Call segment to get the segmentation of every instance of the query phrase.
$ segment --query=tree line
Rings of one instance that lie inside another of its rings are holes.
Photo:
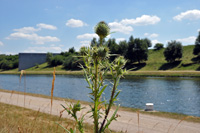
[[[138,38],[135,38],[131,35],[128,41],[124,40],[117,43],[115,38],[109,39],[106,42],[104,38],[102,41],[102,44],[108,47],[111,55],[110,60],[110,61],[114,61],[115,58],[121,55],[124,56],[127,61],[127,65],[129,65],[133,63],[137,63],[139,64],[144,62],[148,60],[148,51],[151,46],[152,48],[152,44],[151,41],[147,38],[142,39]],[[71,70],[78,69],[79,69],[79,64],[82,64],[83,62],[80,57],[81,55],[81,49],[85,49],[84,48],[83,46],[77,53],[74,48],[74,46],[67,51],[65,52],[61,52],[61,54],[56,56],[54,56],[50,53],[47,54],[47,61],[49,66],[52,66],[63,65],[65,69]],[[183,47],[181,43],[177,41],[173,40],[169,42],[168,43],[163,53],[167,62],[172,63],[176,61],[181,59],[183,54]],[[200,32],[195,42],[195,46],[193,52],[194,55],[198,55],[199,57],[200,51]],[[100,45],[100,41],[95,38],[94,37],[91,41],[90,45],[91,47],[98,46]],[[164,46],[162,43],[159,43],[155,44],[154,49],[156,51],[160,50],[164,48]]]
[[[18,55],[7,55],[1,54],[0,57],[0,69],[3,70],[8,70],[18,68],[18,61],[19,63],[18,59]]]

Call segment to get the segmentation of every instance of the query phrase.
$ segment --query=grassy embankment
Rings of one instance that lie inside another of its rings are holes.
[[[191,46],[184,46],[183,49],[183,56],[180,61],[178,61],[172,64],[173,63],[167,63],[163,54],[164,50],[164,49],[158,50],[160,51],[149,50],[149,54],[148,61],[139,65],[137,64],[133,64],[132,66],[134,69],[134,71],[129,71],[126,75],[127,77],[132,76],[177,76],[177,77],[181,76],[196,77],[200,77],[200,65],[197,61],[197,57],[192,54],[194,46],[190,45]],[[43,63],[45,64],[42,64],[37,67],[33,67],[26,70],[27,75],[28,74],[52,74],[53,68],[48,66],[47,63]],[[66,71],[61,65],[56,67],[56,74],[66,74],[81,75],[84,73],[81,71]],[[20,74],[20,71],[19,73],[17,68],[12,70],[6,71],[1,71],[0,74]]]

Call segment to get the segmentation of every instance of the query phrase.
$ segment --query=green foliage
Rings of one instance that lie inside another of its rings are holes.
[[[13,69],[18,67],[18,61],[19,63],[18,59],[18,55],[0,55],[0,69],[7,70]]]
[[[130,60],[132,62],[133,61],[132,58],[133,51],[134,45],[134,40],[133,36],[130,36],[128,43],[128,48],[125,58],[126,56],[126,59]]]
[[[128,45],[126,41],[120,41],[119,43],[119,47],[118,52],[120,55],[125,56],[127,53],[128,49]]]
[[[55,66],[62,65],[64,61],[64,57],[61,55],[57,55],[51,58],[50,66]]]
[[[180,42],[172,41],[170,42],[168,42],[168,44],[164,52],[165,60],[171,63],[174,62],[175,62],[176,59],[180,60],[180,58],[182,58],[183,51],[182,44]]]
[[[199,55],[200,53],[200,31],[199,34],[196,39],[195,42],[195,46],[193,50],[193,54],[195,55]]]
[[[148,58],[148,41],[145,39],[141,39],[137,38],[135,39],[131,36],[128,43],[128,50],[126,56],[126,58],[130,60],[132,62],[136,62],[140,63],[142,61],[146,61]]]
[[[146,43],[148,47],[152,47],[151,39],[150,41],[148,38],[144,38],[146,39],[143,39]]]
[[[39,64],[37,62],[35,65],[35,68],[39,68]]]
[[[81,63],[79,59],[77,58],[79,57],[75,57],[78,55],[72,54],[66,57],[65,58],[63,65],[65,69],[70,70],[75,70],[80,69],[79,64],[80,63]]]
[[[70,48],[69,49],[69,53],[74,54],[75,52],[75,51],[74,47]]]
[[[93,47],[97,45],[97,41],[95,37],[91,40],[90,46],[91,44],[91,47]]]
[[[49,52],[48,52],[46,56],[46,63],[47,61],[48,65],[51,65],[52,57],[53,59],[53,54]]]
[[[115,39],[113,38],[114,39],[110,39],[107,41],[107,45],[110,51],[110,54],[118,54],[119,49],[119,45],[117,44]],[[111,56],[110,59],[111,61],[115,61],[113,60],[117,57],[115,56]]]
[[[162,43],[156,43],[154,47],[155,50],[159,50],[165,47],[164,46]]]
[[[70,116],[74,118],[76,122],[76,126],[78,127],[78,130],[81,132],[79,133],[84,133],[83,124],[84,117],[86,114],[81,117],[81,119],[78,119],[77,114],[78,111],[82,111],[80,110],[85,108],[81,108],[81,103],[80,105],[79,100],[76,104],[72,104],[68,105],[68,108],[66,108],[66,107],[62,105],[62,106],[68,113],[68,115],[72,115]],[[59,124],[63,129],[69,133],[74,133],[76,132],[76,128],[75,126],[75,129],[70,128],[70,131],[69,131],[65,128]]]

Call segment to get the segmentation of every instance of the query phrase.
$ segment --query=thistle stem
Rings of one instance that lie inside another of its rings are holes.
[[[94,112],[94,132],[97,133],[98,133],[98,101],[97,97],[98,89],[97,91],[98,77],[98,61],[96,57],[95,62],[95,82],[94,95],[95,99]]]
[[[115,77],[114,83],[113,90],[112,88],[112,93],[110,99],[108,108],[106,110],[106,114],[103,121],[99,131],[99,133],[101,133],[106,120],[108,116],[110,110],[113,103],[113,99],[116,89],[117,84],[117,80]]]

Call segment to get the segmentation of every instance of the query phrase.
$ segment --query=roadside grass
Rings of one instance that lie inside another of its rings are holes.
[[[156,111],[154,112],[148,112],[144,111],[141,109],[135,108],[121,107],[120,106],[119,111],[126,111],[138,113],[136,112],[140,111],[140,113],[144,114],[157,116],[161,117],[170,118],[174,119],[181,120],[186,117],[187,117],[187,115],[175,113],[165,112]],[[188,116],[190,117],[184,120],[185,121],[199,123],[200,123],[200,117],[190,116]],[[49,96],[38,94],[29,93],[25,93],[26,95],[30,95],[30,96],[46,98],[51,99],[51,96]],[[77,103],[77,100],[71,99],[67,99],[56,97],[52,98],[55,100],[63,100],[61,101],[65,100],[67,102]],[[0,91],[4,92],[20,94],[24,95],[24,92],[9,91],[9,90],[0,89]],[[81,104],[89,105],[92,103],[84,101],[80,101]],[[116,109],[115,105],[113,108],[114,109]]]
[[[73,120],[68,119],[59,117],[60,116],[55,116],[48,114],[42,113],[38,111],[34,111],[29,109],[24,108],[2,103],[0,103],[0,108],[1,106],[0,113],[0,132],[17,132],[21,133],[26,132],[35,132],[35,133],[39,132],[58,133],[65,132],[63,128],[62,128],[56,124],[56,122],[61,124],[68,129],[71,128],[73,128],[74,123],[75,124]],[[85,131],[89,133],[92,132],[93,132],[92,126],[88,124],[85,124]]]

